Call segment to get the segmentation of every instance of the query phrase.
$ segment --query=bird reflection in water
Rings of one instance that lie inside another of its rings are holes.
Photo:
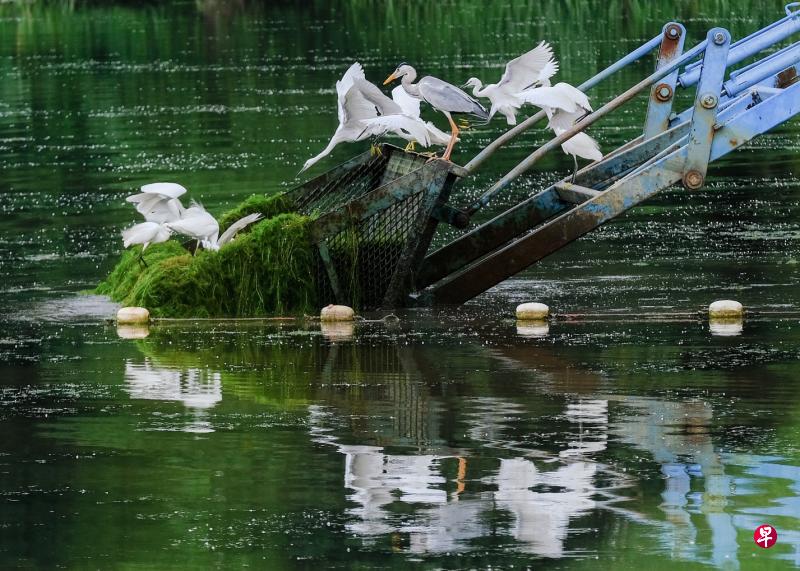
[[[136,399],[180,402],[192,413],[192,419],[178,429],[187,432],[204,433],[215,432],[208,418],[208,411],[222,400],[222,381],[220,372],[204,368],[174,368],[157,365],[147,357],[143,363],[135,363],[129,360],[125,364],[125,375],[126,389],[132,399]]]
[[[484,397],[476,400],[466,419],[470,438],[484,440],[476,446],[505,447],[511,458],[498,458],[496,467],[485,474],[485,469],[477,468],[471,473],[469,453],[459,450],[438,450],[434,453],[392,454],[383,447],[340,443],[328,426],[335,414],[317,404],[310,407],[310,430],[314,441],[334,446],[344,457],[344,485],[354,506],[349,509],[348,532],[367,538],[388,534],[405,534],[408,538],[407,550],[415,553],[452,551],[488,534],[507,534],[517,540],[519,550],[549,557],[561,557],[570,521],[600,506],[597,498],[616,499],[612,492],[597,486],[598,473],[607,469],[586,456],[605,449],[608,407],[605,400],[583,401],[567,408],[566,415],[569,421],[588,428],[578,434],[584,434],[557,455],[538,450],[527,450],[502,440],[503,426],[522,411],[519,405],[503,399]],[[417,507],[414,517],[395,516],[391,507],[397,501]],[[512,516],[507,529],[494,529],[498,510]],[[612,475],[618,486],[624,478]]]

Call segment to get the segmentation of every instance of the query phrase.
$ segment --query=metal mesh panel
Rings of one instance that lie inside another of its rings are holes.
[[[349,229],[324,240],[330,253],[346,300],[359,307],[379,307],[397,269],[400,258],[414,236],[413,227],[423,201],[423,192],[418,192],[402,202],[395,204]],[[327,280],[327,273],[321,263],[319,275],[325,282],[325,287],[329,296],[333,293]]]
[[[336,301],[351,304],[359,309],[380,307],[396,273],[411,270],[400,266],[405,254],[416,249],[421,236],[416,228],[426,202],[425,198],[427,189],[423,188],[422,177],[412,175],[408,180],[408,190],[416,191],[405,199],[381,210],[344,231],[322,238],[319,243],[327,247],[341,295],[337,297],[329,277],[329,271],[318,251],[316,277],[319,302],[326,303]],[[300,213],[322,215],[347,207],[350,203],[387,184],[424,167],[428,158],[385,146],[380,155],[355,159],[289,193]]]
[[[391,163],[389,154],[385,153],[374,157],[321,186],[304,191],[306,189],[298,189],[294,200],[299,212],[306,214],[325,214],[340,208],[352,200],[356,199],[382,185],[387,163]]]

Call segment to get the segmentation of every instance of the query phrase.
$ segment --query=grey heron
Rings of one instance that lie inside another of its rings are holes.
[[[476,100],[459,88],[440,79],[432,76],[424,76],[416,84],[417,72],[413,67],[402,62],[391,75],[384,81],[384,85],[388,84],[397,79],[401,79],[401,84],[405,91],[412,96],[428,103],[435,109],[443,113],[448,119],[451,129],[451,136],[442,159],[449,160],[459,132],[458,128],[452,118],[452,114],[466,114],[474,116],[484,121],[488,120],[489,116],[488,111]]]
[[[474,97],[487,97],[491,102],[489,114],[490,119],[498,112],[505,116],[508,125],[517,125],[516,114],[524,103],[517,94],[522,91],[550,78],[558,71],[558,63],[554,58],[552,48],[543,40],[535,48],[508,62],[503,75],[498,83],[483,85],[480,79],[474,77],[469,79],[465,85],[472,88]]]

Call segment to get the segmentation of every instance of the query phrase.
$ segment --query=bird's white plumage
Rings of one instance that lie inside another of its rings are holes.
[[[413,118],[420,118],[420,114],[421,100],[408,94],[402,86],[396,86],[391,92],[392,100],[399,105],[403,112],[405,114]]]
[[[540,81],[548,79],[558,71],[558,65],[554,58],[552,49],[548,43],[542,41],[535,48],[508,62],[504,73],[500,81],[497,85],[509,94],[517,93]]]
[[[144,222],[122,231],[123,243],[125,248],[138,244],[142,245],[142,253],[146,249],[148,245],[167,241],[171,237],[171,232],[165,225],[154,222]]]
[[[360,64],[354,63],[336,83],[339,124],[327,146],[318,154],[305,162],[300,172],[304,171],[329,154],[337,144],[344,142],[357,142],[371,137],[384,135],[390,133],[409,141],[416,141],[426,146],[431,142],[425,123],[412,115],[405,113],[403,109],[397,102],[383,94],[376,86],[365,79],[363,69]]]
[[[569,84],[563,82],[550,86],[549,81],[545,80],[544,86],[522,91],[518,95],[527,102],[542,108],[546,113],[549,121],[548,125],[557,136],[572,128],[584,115],[592,111],[592,107],[586,94]],[[584,132],[576,134],[561,145],[563,151],[567,154],[593,161],[601,160],[603,156],[597,141]]]
[[[142,193],[153,194],[158,194],[170,198],[178,198],[187,192],[187,189],[181,185],[176,183],[169,183],[160,182],[156,183],[152,183],[144,185],[140,189]]]
[[[404,115],[385,115],[362,121],[372,135],[381,135],[391,132],[408,141],[415,141],[426,147],[430,144],[427,127],[421,120],[408,117]]]
[[[491,103],[489,114],[490,118],[499,113],[505,116],[509,125],[516,125],[516,114],[525,101],[520,98],[519,93],[532,86],[549,80],[558,70],[558,63],[555,59],[551,47],[545,42],[541,42],[535,48],[510,61],[506,66],[505,72],[498,83],[484,86],[478,78],[470,78],[466,85],[472,87],[474,96],[488,98]]]
[[[403,86],[397,86],[391,92],[393,101],[400,106],[404,114],[410,117],[421,120],[420,115],[421,100],[408,94]],[[426,129],[429,145],[444,146],[449,142],[450,136],[446,133],[437,127],[430,121],[423,121]]]
[[[201,241],[217,241],[219,230],[219,225],[217,221],[211,214],[207,212],[203,206],[197,203],[192,203],[192,206],[185,211],[182,218],[165,224],[172,231]]]
[[[567,83],[561,82],[551,86],[547,85],[521,91],[516,95],[523,101],[542,108],[548,107],[554,109],[560,109],[569,113],[574,113],[580,110],[587,112],[591,112],[592,108],[588,98],[584,92]]]
[[[360,63],[355,62],[348,69],[343,76],[342,79],[336,82],[336,86],[338,107],[338,116],[340,124],[344,123],[346,119],[345,118],[344,103],[346,94],[352,86],[355,79],[359,78],[363,79],[365,77],[363,69]]]
[[[235,237],[237,233],[249,225],[261,220],[264,216],[260,213],[254,213],[243,217],[233,223],[224,231],[215,244],[212,244],[210,249],[215,249],[215,250],[229,242]]]
[[[129,196],[125,200],[130,203],[136,204],[136,208],[144,217],[146,221],[159,223],[163,223],[179,219],[184,209],[179,199],[186,191],[184,187],[176,183],[151,183],[141,187],[140,193]]]

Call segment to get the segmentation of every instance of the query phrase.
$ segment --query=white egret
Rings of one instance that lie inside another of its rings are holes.
[[[547,115],[549,121],[548,125],[557,136],[568,130],[587,114],[592,112],[592,108],[588,98],[585,94],[573,86],[564,82],[551,86],[546,79],[543,86],[522,91],[518,94],[526,103],[530,103],[543,109]],[[593,161],[602,160],[603,155],[596,140],[584,132],[579,132],[561,145],[563,151],[567,154],[573,156],[575,168],[572,179],[574,183],[578,168],[577,156]]]
[[[222,234],[217,240],[205,240],[202,244],[205,249],[214,250],[218,250],[224,245],[233,240],[237,233],[246,227],[262,219],[263,215],[260,213],[252,213],[254,214],[247,215],[232,223]]]
[[[401,84],[407,93],[430,104],[433,108],[443,113],[448,119],[451,129],[451,136],[442,159],[449,160],[459,132],[458,128],[452,118],[452,114],[469,114],[487,122],[489,116],[488,111],[476,100],[459,88],[433,76],[424,76],[416,83],[417,72],[413,67],[402,62],[393,73],[384,81],[384,85],[401,78]]]
[[[178,219],[185,209],[178,198],[187,192],[186,188],[176,183],[153,183],[142,186],[139,193],[126,197],[127,202],[136,204],[137,211],[141,213],[148,222],[163,223]]]
[[[126,248],[138,244],[143,246],[139,257],[139,261],[146,266],[143,256],[145,249],[151,244],[166,242],[172,234],[171,230],[162,223],[156,222],[148,221],[143,223],[137,224],[127,229],[123,230],[122,234],[124,247]]]
[[[219,225],[216,219],[199,203],[192,202],[190,208],[186,209],[181,218],[164,224],[173,232],[185,235],[195,239],[199,245],[206,242],[216,242],[219,232]]]
[[[394,133],[408,140],[421,138],[427,141],[425,128],[420,126],[417,121],[402,114],[402,109],[390,99],[381,93],[379,89],[365,79],[362,66],[356,61],[345,73],[341,80],[336,83],[339,124],[327,146],[319,154],[305,162],[300,172],[304,171],[329,154],[335,146],[342,142],[355,142],[390,132]]]
[[[540,82],[549,80],[558,70],[558,63],[554,58],[552,48],[544,41],[538,44],[535,48],[508,62],[503,75],[498,83],[483,85],[480,79],[472,77],[464,85],[472,87],[474,96],[488,98],[491,102],[489,114],[490,119],[498,112],[505,116],[508,125],[517,125],[516,114],[524,102],[518,94],[522,91]]]
[[[204,249],[213,250],[219,250],[221,246],[231,241],[237,233],[247,226],[264,218],[260,213],[254,213],[243,217],[235,222],[219,237],[219,223],[202,205],[193,202],[191,206],[185,212],[182,218],[165,224],[171,231],[188,236],[196,240]]]

